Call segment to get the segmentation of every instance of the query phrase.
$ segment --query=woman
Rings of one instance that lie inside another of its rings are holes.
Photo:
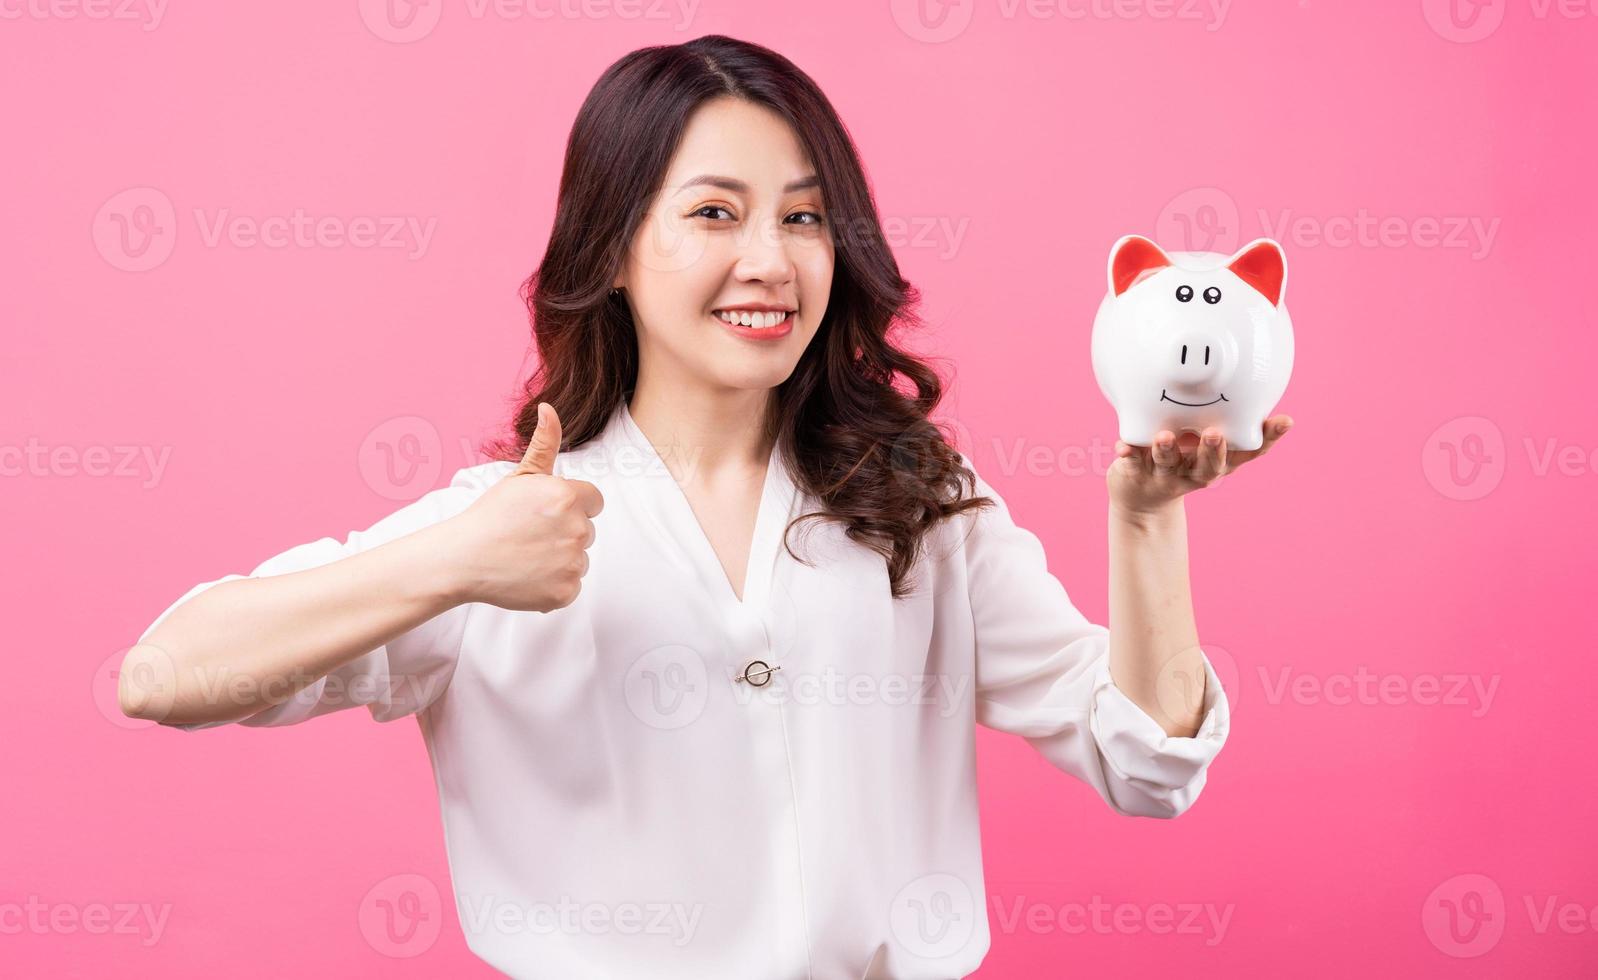
[[[1122,444],[1109,474],[1112,622],[1138,625],[1112,632],[1083,618],[1046,567],[1042,547],[927,418],[942,394],[934,372],[886,339],[890,325],[913,321],[914,294],[885,246],[860,163],[841,123],[814,82],[774,51],[720,36],[632,52],[607,70],[582,107],[570,137],[551,242],[528,295],[541,363],[500,454],[341,543],[325,537],[190,591],[155,621],[123,665],[124,711],[186,729],[290,724],[359,703],[381,721],[416,714],[437,776],[457,907],[472,950],[505,973],[545,977],[953,977],[975,970],[989,946],[979,845],[973,722],[1021,735],[1123,814],[1173,818],[1192,804],[1228,731],[1227,700],[1197,641],[1188,589],[1182,495],[1269,448],[1285,419],[1270,419],[1262,450]],[[136,677],[173,677],[167,698],[138,688]]]

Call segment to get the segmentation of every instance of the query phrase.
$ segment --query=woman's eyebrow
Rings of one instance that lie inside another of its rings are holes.
[[[701,175],[690,179],[677,188],[679,192],[693,186],[702,185],[709,185],[737,193],[747,194],[750,188],[746,182],[734,178],[715,175]],[[817,175],[812,175],[793,181],[784,186],[783,193],[788,193],[813,187],[819,187],[820,181]]]

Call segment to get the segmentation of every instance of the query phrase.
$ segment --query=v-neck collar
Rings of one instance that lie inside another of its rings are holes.
[[[634,420],[623,397],[613,412],[605,433],[613,446],[630,444],[648,464],[640,469],[638,478],[652,481],[649,512],[660,522],[662,531],[678,542],[701,568],[708,585],[730,609],[744,613],[767,603],[775,560],[781,547],[781,537],[792,517],[798,493],[783,461],[784,440],[780,433],[769,456],[748,555],[742,600],[735,594],[729,577],[684,492],[659,453]]]

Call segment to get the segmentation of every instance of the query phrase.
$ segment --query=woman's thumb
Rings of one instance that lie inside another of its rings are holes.
[[[555,459],[561,443],[561,430],[560,421],[554,407],[541,401],[537,407],[537,424],[517,471],[553,475]]]

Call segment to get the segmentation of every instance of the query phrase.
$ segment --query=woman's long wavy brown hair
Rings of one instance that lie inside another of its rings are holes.
[[[769,108],[789,122],[814,163],[835,248],[834,273],[825,319],[788,379],[777,386],[772,433],[785,433],[785,462],[799,487],[819,500],[824,510],[801,515],[785,529],[784,540],[799,521],[823,519],[845,523],[847,537],[880,553],[887,562],[892,596],[902,598],[926,533],[944,517],[993,502],[975,495],[975,476],[929,415],[943,395],[943,384],[929,365],[889,341],[890,328],[918,327],[919,291],[902,276],[887,244],[852,139],[819,87],[791,61],[768,48],[720,35],[632,51],[608,68],[585,99],[568,140],[550,243],[538,268],[523,284],[540,365],[523,387],[509,437],[487,443],[489,459],[520,460],[533,433],[539,401],[551,402],[561,416],[564,451],[598,437],[620,400],[631,397],[640,353],[627,301],[609,290],[694,110],[712,98],[732,96]]]

